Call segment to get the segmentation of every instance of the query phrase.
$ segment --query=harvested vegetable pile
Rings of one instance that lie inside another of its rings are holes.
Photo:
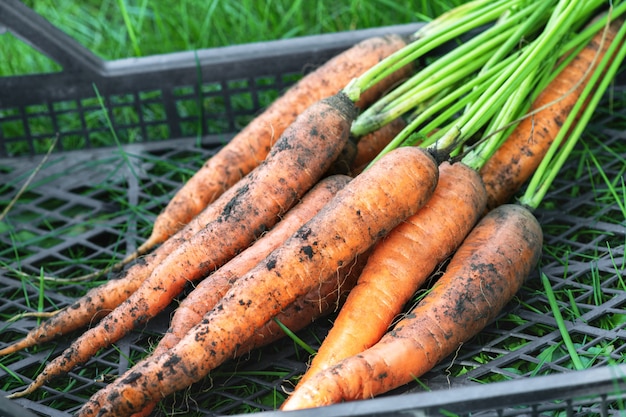
[[[516,293],[539,259],[543,233],[533,214],[581,134],[624,58],[622,15],[626,5],[615,1],[609,9],[603,1],[474,1],[438,17],[406,41],[394,36],[368,40],[343,53],[295,85],[212,158],[183,186],[156,221],[153,236],[123,263],[132,262],[117,278],[95,288],[11,346],[0,350],[2,356],[48,341],[75,330],[89,327],[65,352],[49,363],[26,389],[12,393],[11,397],[27,396],[161,313],[192,282],[195,287],[172,317],[171,326],[153,352],[92,397],[79,412],[79,416],[148,414],[160,400],[202,379],[226,361],[276,339],[278,323],[294,331],[341,306],[335,323],[308,370],[283,406],[286,411],[378,396],[424,374],[490,323]],[[392,324],[408,301],[440,267],[446,270],[425,297],[399,322]],[[438,51],[461,36],[467,39],[444,52]],[[512,203],[511,198],[522,190],[522,197]],[[329,193],[317,201],[319,190]]]

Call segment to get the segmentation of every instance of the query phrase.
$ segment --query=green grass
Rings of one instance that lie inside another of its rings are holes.
[[[371,0],[323,0],[312,3],[304,0],[273,0],[262,2],[254,0],[230,1],[204,0],[183,0],[173,5],[168,1],[128,0],[80,1],[25,0],[26,4],[88,48],[104,59],[115,59],[240,44],[388,25],[408,23],[429,19],[454,5],[461,4],[462,0],[417,1]],[[42,56],[34,56],[31,51],[9,35],[5,35],[0,46],[0,56],[20,56],[20,59],[0,59],[0,75],[11,75],[54,70],[59,68]]]
[[[422,20],[438,13],[454,2],[324,1],[302,7],[303,1],[181,1],[172,6],[171,2],[114,0],[77,2],[32,1],[26,2],[103,58],[112,59],[235,44]],[[113,171],[128,169],[132,179],[120,182],[114,174],[77,192],[111,204],[110,210],[91,215],[87,208],[74,206],[62,209],[65,216],[75,218],[71,224],[60,224],[40,213],[23,209],[39,197],[37,190],[55,178],[39,178],[21,198],[10,222],[0,223],[0,233],[12,236],[12,247],[0,249],[0,259],[28,259],[40,249],[54,248],[66,236],[83,236],[97,228],[108,232],[95,243],[111,248],[122,257],[125,251],[123,244],[126,233],[137,233],[140,240],[149,234],[151,220],[161,207],[155,200],[174,191],[170,184],[150,182],[150,176],[165,177],[175,185],[184,182],[203,161],[203,155],[184,151],[164,158],[157,154],[133,154],[120,149],[107,157],[72,165],[62,175],[80,175],[86,166],[94,168],[114,167]],[[544,247],[544,258],[561,262],[568,277],[568,265],[583,261],[591,265],[588,272],[571,280],[571,285],[550,288],[553,303],[543,296],[546,292],[539,280],[530,282],[515,301],[523,310],[542,315],[557,315],[559,325],[581,319],[590,306],[599,306],[611,297],[614,290],[625,291],[623,279],[626,256],[613,256],[613,270],[606,272],[593,267],[593,263],[610,248],[624,248],[624,235],[608,236],[589,251],[579,252],[576,244],[592,242],[599,232],[592,223],[568,235],[569,241],[548,243]],[[578,162],[563,173],[562,179],[574,182],[584,177],[585,182],[566,190],[568,199],[575,199],[591,189],[594,195],[593,204],[578,207],[569,214],[613,224],[625,225],[626,187],[624,183],[625,164],[620,159],[626,149],[625,141],[614,141],[606,153],[596,151],[606,147],[604,129],[624,130],[625,93],[613,94],[598,111],[598,118],[609,121],[591,125],[573,157]],[[472,378],[481,383],[501,381],[516,375],[536,376],[555,372],[545,365],[555,360],[565,369],[593,366],[606,360],[624,341],[603,340],[588,347],[589,336],[575,332],[566,343],[559,340],[530,353],[531,359],[512,362],[502,368],[510,374],[488,373]],[[488,331],[458,351],[458,362],[443,367],[452,377],[466,374],[509,352],[525,348],[532,339],[512,336],[496,343],[499,333]],[[289,374],[281,368],[251,372],[242,370],[234,363],[216,371],[212,377],[227,382],[230,374],[244,379],[216,390],[211,381],[194,388],[197,395],[214,388],[217,400],[207,400],[203,406],[219,407],[230,402],[228,395],[248,395],[257,392],[260,377],[268,383]],[[75,286],[43,281],[36,275],[33,280],[22,279],[20,289],[6,295],[37,311],[56,307],[57,300],[48,296],[47,292],[58,292],[74,298],[99,281]],[[0,55],[21,56],[20,60],[0,60],[0,75],[17,74],[55,70],[48,60],[31,56],[30,50],[5,34],[0,45]],[[90,269],[103,268],[116,260],[105,254],[90,260],[87,248],[74,246],[65,250],[64,257],[41,263],[47,272],[72,271],[76,275]],[[562,329],[541,323],[533,323],[513,312],[503,316],[493,327],[502,331],[523,326],[527,337],[540,338]],[[626,314],[614,311],[589,324],[608,331],[625,324]],[[568,231],[571,226],[556,219],[543,225],[546,235],[557,236]],[[284,397],[284,393],[273,390],[259,398],[260,405],[276,406]],[[80,373],[93,379],[116,373],[114,368],[81,369]],[[131,181],[137,181],[142,192],[136,202],[129,201],[125,192]],[[12,389],[24,385],[10,371],[0,384],[3,389]],[[0,195],[10,196],[26,177],[21,176],[10,184],[0,184]],[[558,209],[566,200],[561,195],[545,199],[541,208]],[[147,330],[137,344],[148,349],[158,336]],[[76,380],[62,379],[50,385],[60,390],[68,390],[77,384]],[[61,208],[62,201],[46,200],[41,207],[52,212]],[[103,144],[117,147],[116,132],[106,131]],[[0,370],[21,359],[19,354],[1,359]],[[51,405],[63,410],[72,404],[56,398]],[[23,226],[40,223],[45,233],[38,234]],[[0,329],[0,337],[4,341],[20,336]],[[124,357],[129,354],[115,346],[108,355]],[[245,403],[237,411],[259,411],[259,407]],[[193,401],[186,392],[177,394],[177,402]],[[299,350],[298,360],[306,361],[308,348]],[[476,350],[476,346],[491,344],[494,351]],[[1,319],[8,319],[15,311],[0,311]],[[106,114],[93,115],[106,127]],[[132,363],[141,358],[135,349],[129,358]],[[146,168],[147,178],[134,170],[139,166]],[[32,399],[44,401],[47,394],[40,393]],[[30,351],[48,352],[50,345]],[[586,176],[600,167],[600,173]],[[602,211],[606,207],[615,207],[610,212]],[[137,225],[135,229],[128,229],[131,222]],[[0,209],[7,202],[0,200]]]
[[[337,2],[325,1],[316,2],[314,7],[301,1],[215,1],[187,0],[173,6],[163,1],[91,0],[86,2],[70,1],[27,1],[36,11],[100,57],[109,60],[248,43],[387,25],[400,24],[428,19],[463,1],[445,0],[434,2],[410,2],[345,0]],[[53,103],[61,134],[59,145],[68,150],[114,145],[104,112],[100,109],[98,99],[94,97],[81,100]],[[121,95],[109,96],[117,125],[127,125],[117,131],[121,144],[169,138],[169,132],[165,109],[159,100],[161,92],[157,91],[153,101],[147,92],[140,92],[141,110],[133,105],[134,98]],[[54,135],[53,118],[47,117],[48,105],[44,103],[27,107],[28,118],[22,120],[1,120],[17,114],[21,109],[4,108],[0,110],[0,128],[5,137],[14,141],[7,143],[8,154],[18,156],[31,153],[29,136],[39,136],[32,142],[36,154],[46,153]],[[7,76],[60,71],[58,65],[7,33],[0,44],[0,65],[0,76]],[[175,90],[174,94],[193,94],[177,101],[177,107],[184,136],[196,136],[201,128],[200,111],[210,114],[226,111],[223,97],[210,95],[207,89],[223,89],[219,83],[204,83],[201,90],[208,95],[199,101],[192,88]],[[245,114],[252,108],[251,95],[233,93],[229,98],[234,111],[241,114],[234,119],[240,129],[251,119]],[[226,128],[224,119],[206,120],[208,133],[222,134]],[[261,90],[258,97],[263,107],[277,96],[275,89]],[[137,125],[139,117],[149,124],[145,135]],[[89,132],[88,136],[81,133],[83,122]],[[228,89],[237,88],[235,80],[229,82]],[[78,106],[86,109],[82,121]]]

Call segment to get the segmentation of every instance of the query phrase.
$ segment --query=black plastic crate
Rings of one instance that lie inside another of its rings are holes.
[[[52,55],[65,69],[61,73],[0,78],[0,201],[7,204],[43,159],[53,137],[60,135],[57,147],[0,226],[0,264],[35,277],[27,280],[0,268],[0,314],[7,317],[43,309],[47,312],[70,304],[90,283],[43,283],[38,278],[42,267],[48,275],[71,277],[102,268],[136,248],[149,232],[151,221],[185,179],[277,94],[307,71],[353,43],[374,34],[415,31],[417,24],[135,59],[103,62],[14,0],[0,2],[0,24]],[[626,229],[623,207],[610,195],[605,179],[619,185],[624,176],[626,155],[610,153],[611,144],[625,141],[623,126],[626,109],[614,107],[611,112],[598,111],[581,146],[591,147],[602,171],[589,159],[569,161],[536,214],[546,230],[544,255],[539,268],[499,319],[416,383],[399,389],[380,398],[327,407],[323,416],[407,415],[620,415],[626,411],[626,368],[624,364],[626,332],[626,294],[624,281]],[[309,355],[287,339],[223,365],[207,379],[168,399],[156,415],[184,414],[221,415],[264,410],[269,416],[290,384],[288,379],[303,372]],[[111,377],[121,373],[146,352],[168,325],[169,310],[71,373],[29,397],[9,402],[43,416],[69,416]],[[36,375],[40,365],[59,354],[73,338],[67,337],[37,349],[31,349],[0,359],[0,390],[18,391]],[[562,339],[538,279],[539,270],[547,276],[555,289],[570,295],[560,305],[567,318],[574,302],[579,309],[577,320],[567,321],[567,329],[590,370],[572,371],[571,361],[562,347]],[[38,319],[23,317],[14,322],[0,321],[0,349],[35,326]],[[328,329],[328,319],[322,319],[298,334],[314,347]],[[120,147],[100,147],[99,138],[111,136],[102,106],[108,110]],[[626,99],[626,88],[617,85],[603,108],[620,97]],[[15,415],[2,400],[0,414]],[[320,411],[304,411],[294,415],[320,415]]]

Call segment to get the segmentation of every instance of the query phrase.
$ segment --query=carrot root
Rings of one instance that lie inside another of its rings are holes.
[[[149,240],[142,246],[142,250],[149,250],[153,245],[164,241],[186,224],[204,208],[251,171],[265,159],[273,145],[289,125],[294,122],[299,115],[316,102],[336,94],[350,81],[361,74],[384,58],[406,45],[406,41],[399,35],[390,34],[386,36],[375,37],[364,40],[336,56],[305,76],[275,101],[262,113],[254,119],[226,145],[200,168],[174,196],[156,220]],[[356,104],[359,108],[366,107],[399,80],[406,77],[412,69],[409,65],[395,72],[365,94]]]
[[[264,258],[281,244],[301,226],[312,217],[342,188],[348,183],[351,177],[340,175],[335,175],[323,179],[306,194],[298,205],[294,206],[276,226],[260,238],[252,245],[200,282],[182,301],[172,316],[170,327],[151,355],[157,355],[171,348],[214,307],[237,279]]]

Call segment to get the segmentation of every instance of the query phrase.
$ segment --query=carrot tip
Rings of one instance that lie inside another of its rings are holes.
[[[36,343],[30,335],[26,335],[23,339],[18,340],[14,342],[8,346],[0,350],[0,356],[5,356],[16,352],[34,345]]]
[[[137,258],[137,257],[145,254],[152,250],[155,246],[161,243],[159,239],[151,235],[145,242],[138,247],[136,251],[130,254],[122,261],[124,264],[129,262]]]
[[[36,384],[33,382],[24,390],[7,395],[6,398],[10,399],[14,399],[23,397],[30,394],[36,390],[42,384]]]

